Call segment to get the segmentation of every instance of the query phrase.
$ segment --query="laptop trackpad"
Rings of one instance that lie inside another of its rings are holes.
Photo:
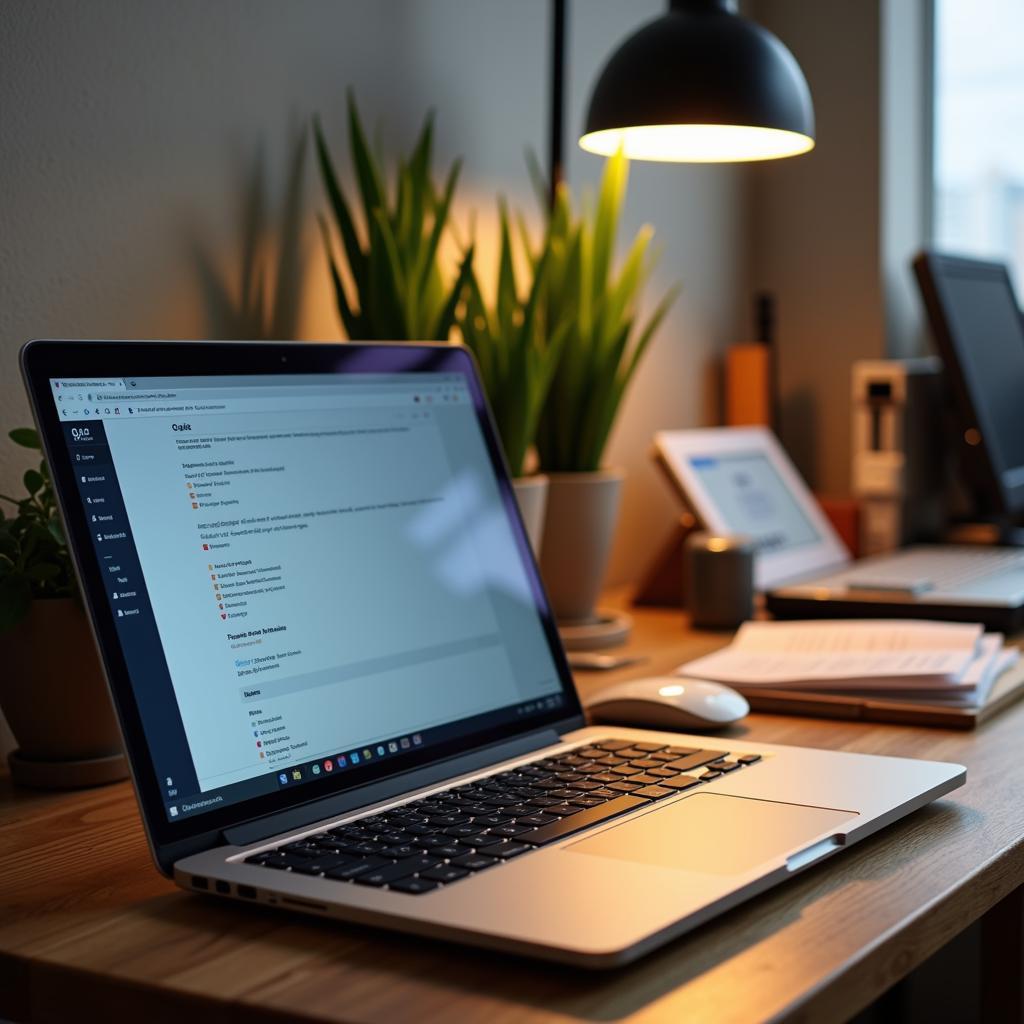
[[[705,793],[661,807],[564,848],[569,852],[713,874],[740,874],[795,850],[814,839],[857,817],[856,812]]]

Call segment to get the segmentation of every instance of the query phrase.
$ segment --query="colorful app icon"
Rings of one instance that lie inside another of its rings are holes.
[[[405,737],[400,740],[400,745],[402,749],[409,749],[410,745],[411,745],[409,737]]]
[[[421,734],[414,734],[412,738],[413,744],[417,746],[422,744],[422,739]]]
[[[301,781],[302,777],[301,769],[297,768],[293,769],[291,774],[294,781]]]
[[[313,764],[311,768],[313,775],[318,775],[322,772],[319,764]]]
[[[347,759],[346,755],[340,755],[337,759],[337,764],[339,768],[344,768],[347,764]]]
[[[362,754],[364,760],[370,760],[373,756],[373,752],[369,749],[365,748]]]
[[[360,756],[358,752],[352,752],[350,757],[352,764],[358,764],[360,760]]]
[[[388,745],[389,752],[394,753],[398,751],[398,745],[396,741],[391,741]]]
[[[333,771],[334,763],[329,759],[323,763],[323,767],[326,772],[330,772]]]
[[[280,785],[284,785],[288,783],[288,779],[287,773],[281,772],[278,777]]]
[[[386,751],[384,745],[378,745],[377,752],[378,756],[384,756]]]

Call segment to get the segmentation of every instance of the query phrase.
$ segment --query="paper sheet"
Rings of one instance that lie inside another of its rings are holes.
[[[976,687],[978,680],[964,681],[965,674],[981,651],[981,625],[885,620],[858,620],[854,621],[762,622],[744,624],[729,647],[681,666],[678,673],[740,686],[789,686],[813,689],[963,689]]]

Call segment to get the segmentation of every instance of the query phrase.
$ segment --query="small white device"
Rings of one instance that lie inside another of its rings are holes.
[[[756,544],[755,588],[764,591],[783,581],[848,562],[849,553],[771,431],[765,427],[723,428],[660,432],[655,435],[655,454],[676,489],[705,529],[721,534],[748,536]]]
[[[860,546],[864,556],[896,550],[911,541],[940,535],[944,524],[943,493],[943,446],[935,442],[935,427],[942,398],[941,362],[933,357],[903,360],[860,360],[852,368],[852,493],[860,499],[861,517]]]
[[[739,720],[749,713],[749,704],[741,694],[719,683],[676,676],[661,676],[629,681],[606,688],[583,704],[594,722],[609,722],[660,729],[703,729],[723,727]]]

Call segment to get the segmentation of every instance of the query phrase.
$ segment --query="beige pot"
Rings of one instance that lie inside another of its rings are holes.
[[[535,555],[539,558],[542,544],[548,489],[548,478],[542,474],[514,478],[513,485],[519,509],[529,539]]]
[[[624,474],[616,469],[588,473],[550,474],[542,551],[540,562],[543,579],[556,617],[562,623],[585,623],[594,621],[596,604],[603,582],[619,509]]]
[[[72,599],[33,600],[28,616],[12,629],[0,634],[0,707],[20,747],[11,756],[12,776],[19,782],[57,788],[98,784],[126,777],[127,771],[113,709],[85,614]]]

